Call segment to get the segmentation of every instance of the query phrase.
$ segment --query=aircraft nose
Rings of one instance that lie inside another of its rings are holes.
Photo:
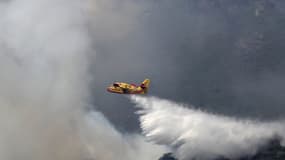
[[[112,91],[112,87],[107,87],[107,91]]]

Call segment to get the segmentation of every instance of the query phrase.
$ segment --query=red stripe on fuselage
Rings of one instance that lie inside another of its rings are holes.
[[[144,94],[144,90],[132,91],[129,93],[125,93],[118,91],[113,90],[109,88],[107,88],[107,91],[112,93],[123,94]]]

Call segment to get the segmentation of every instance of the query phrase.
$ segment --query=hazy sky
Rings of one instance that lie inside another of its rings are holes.
[[[241,1],[233,0],[229,1],[191,0],[174,1],[168,0],[148,1],[124,0],[119,3],[112,0],[103,1],[98,1],[94,10],[94,23],[91,31],[94,38],[94,45],[96,52],[96,62],[92,70],[95,78],[93,83],[94,103],[118,128],[132,130],[138,128],[136,117],[133,113],[134,109],[124,96],[111,94],[104,89],[114,81],[122,81],[139,83],[145,78],[151,78],[151,85],[150,94],[190,104],[212,112],[228,115],[248,117],[262,119],[268,119],[284,117],[285,112],[284,105],[285,88],[283,84],[284,80],[285,54],[283,53],[285,36],[285,21],[284,1]]]
[[[271,139],[279,137],[284,147],[284,90],[284,78],[285,57],[283,53],[285,32],[284,10],[285,2],[254,0],[250,1],[238,0],[183,0],[179,1],[167,0],[40,0],[0,0],[0,131],[0,159],[59,160],[91,159],[102,160],[155,160],[167,152],[172,152],[181,160],[186,160],[201,157],[205,159],[223,156],[228,158],[254,154]],[[145,78],[151,78],[151,87],[148,95],[144,97],[112,94],[106,91],[106,87],[114,81],[124,81],[138,84]],[[282,120],[269,121],[266,119],[278,119]],[[143,132],[127,133],[139,130]],[[221,136],[225,141],[220,142]]]
[[[137,134],[123,134],[114,128],[104,115],[96,110],[88,110],[90,99],[90,80],[92,76],[89,71],[89,59],[95,55],[92,38],[88,31],[91,16],[89,0],[12,0],[0,2],[0,83],[0,159],[13,160],[21,160],[25,159],[34,160],[113,160],[117,159],[122,160],[149,160],[158,159],[163,153],[167,152],[164,148],[145,141],[144,136]]]

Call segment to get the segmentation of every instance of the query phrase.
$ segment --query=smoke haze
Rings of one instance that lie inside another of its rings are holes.
[[[101,160],[155,160],[169,149],[149,142],[142,136],[124,132],[137,130],[138,124],[135,110],[127,99],[105,92],[105,87],[113,81],[139,82],[147,77],[152,79],[150,94],[157,95],[174,100],[192,103],[208,110],[240,117],[276,118],[284,116],[284,46],[284,2],[238,1],[183,0],[179,1],[167,0],[149,1],[123,0],[119,2],[114,0],[1,0],[0,6],[0,159],[7,160],[76,160],[80,159]],[[205,159],[221,156],[233,158],[243,155],[252,155],[271,138],[278,137],[284,138],[283,121],[263,122],[231,118],[199,111],[193,107],[155,98],[144,98],[135,96],[130,99],[141,108],[139,115],[142,129],[147,138],[155,143],[171,146],[177,157],[183,160],[194,157]],[[108,120],[115,123],[116,128]],[[117,128],[124,131],[120,133]]]
[[[13,160],[25,159],[30,160],[74,160],[85,159],[108,160],[120,159],[129,160],[137,159],[146,160],[156,159],[163,153],[164,148],[148,143],[139,135],[123,135],[115,129],[101,113],[94,111],[89,114],[90,102],[89,84],[92,77],[88,70],[90,62],[87,57],[94,57],[95,52],[92,46],[92,38],[89,34],[90,10],[91,2],[86,0],[13,0],[0,2],[0,32],[1,36],[0,41],[0,122],[0,159]]]
[[[159,144],[163,144],[171,146],[179,160],[199,159],[204,160],[213,159],[223,157],[233,159],[239,158],[246,155],[253,156],[260,148],[265,146],[269,141],[277,137],[282,139],[282,143],[284,144],[285,132],[284,121],[268,122],[262,122],[232,118],[224,116],[212,114],[191,108],[191,107],[166,100],[161,99],[154,97],[147,98],[147,97],[132,96],[131,100],[141,109],[137,112],[140,116],[140,121],[143,132],[148,139]]]
[[[285,15],[285,1],[267,0],[254,0],[250,1],[234,0],[182,0],[178,1],[168,0],[148,0],[144,1],[134,0],[123,0],[119,2],[114,0],[97,1],[99,10],[95,11],[98,16],[94,16],[95,23],[93,29],[94,39],[97,53],[96,58],[97,62],[92,69],[96,78],[93,84],[93,93],[99,100],[93,101],[98,107],[116,126],[129,131],[137,130],[138,123],[136,116],[132,114],[134,110],[128,101],[117,96],[104,93],[105,87],[114,81],[120,81],[134,83],[139,83],[145,78],[150,78],[152,82],[149,94],[176,101],[192,104],[200,108],[230,116],[271,120],[284,117],[284,95],[285,89],[283,83],[285,79],[284,74],[285,59],[284,55]],[[113,113],[113,105],[120,106],[119,112]]]

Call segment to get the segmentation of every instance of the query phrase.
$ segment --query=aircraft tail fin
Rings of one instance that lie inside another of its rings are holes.
[[[150,83],[150,80],[149,79],[145,79],[141,84],[140,87],[145,91],[143,92],[147,93]]]

